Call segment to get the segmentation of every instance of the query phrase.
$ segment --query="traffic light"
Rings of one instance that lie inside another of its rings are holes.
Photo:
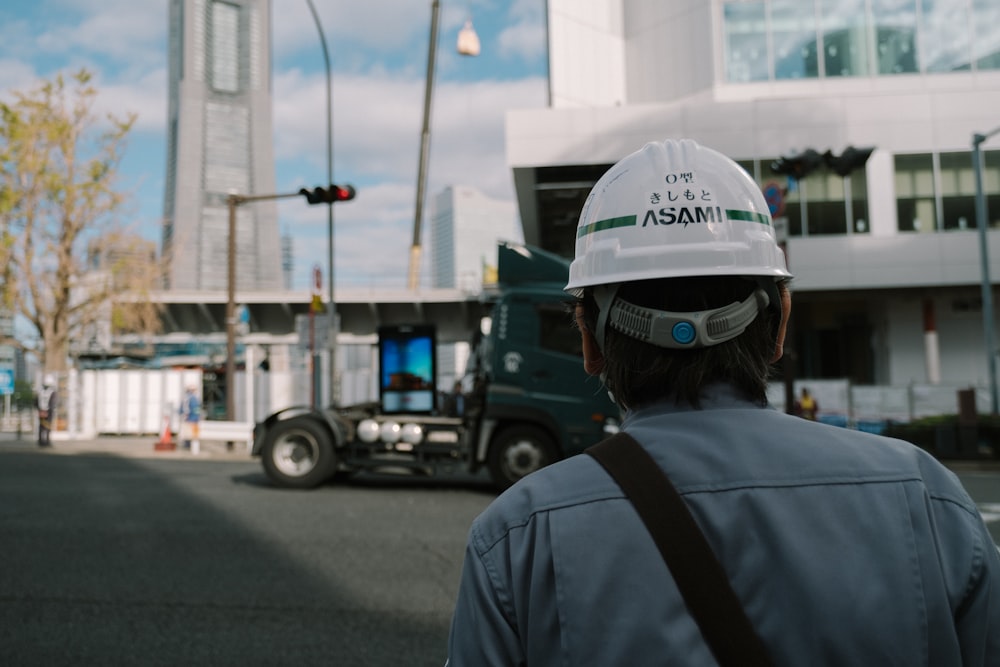
[[[332,184],[327,187],[317,187],[311,190],[304,188],[300,189],[299,194],[304,196],[309,204],[335,203],[341,201],[347,201],[353,199],[356,195],[356,191],[354,187],[350,185],[334,185]]]
[[[777,174],[787,175],[797,180],[803,179],[823,164],[823,156],[815,150],[810,148],[798,155],[787,157],[782,157],[772,162],[771,167],[772,171]]]
[[[849,175],[853,170],[863,167],[875,147],[857,148],[849,145],[839,156],[835,156],[830,150],[826,151],[823,156],[826,163],[829,168],[840,176],[845,177]]]

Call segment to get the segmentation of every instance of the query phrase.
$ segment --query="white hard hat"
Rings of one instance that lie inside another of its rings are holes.
[[[613,165],[594,186],[587,199],[578,223],[575,255],[565,290],[580,297],[584,288],[592,287],[600,312],[595,335],[602,349],[606,324],[630,336],[663,347],[682,349],[715,345],[737,337],[762,309],[779,305],[774,281],[791,278],[782,250],[778,246],[769,209],[759,187],[743,168],[726,156],[690,140],[652,142]],[[697,276],[742,276],[758,278],[760,287],[744,301],[697,313],[673,313],[645,308],[624,301],[616,295],[620,284],[651,279]]]
[[[649,143],[611,167],[594,186],[585,203],[578,224],[575,253],[565,290],[579,297],[585,287],[660,278],[721,275],[790,277],[782,250],[778,247],[769,209],[758,185],[735,161],[691,140],[669,140]]]
[[[56,377],[52,374],[45,374],[43,381],[43,386],[48,387],[54,386],[56,383]]]

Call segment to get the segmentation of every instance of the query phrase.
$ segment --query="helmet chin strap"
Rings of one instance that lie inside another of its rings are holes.
[[[618,285],[603,285],[594,288],[593,293],[599,312],[595,337],[599,347],[603,352],[605,327],[609,325],[622,333],[638,340],[669,349],[688,349],[712,346],[736,338],[773,301],[765,286],[758,287],[746,300],[710,310],[689,312],[673,312],[657,310],[636,305],[617,297]]]

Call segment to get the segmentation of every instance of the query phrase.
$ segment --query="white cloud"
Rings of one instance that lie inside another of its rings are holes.
[[[354,183],[360,191],[356,201],[335,205],[336,274],[339,280],[401,286],[405,283],[415,204],[417,167],[431,3],[408,0],[315,0],[334,64],[334,141],[336,181]],[[0,91],[26,89],[57,73],[88,67],[100,92],[97,112],[136,113],[138,117],[123,176],[136,192],[137,216],[155,227],[161,212],[167,112],[167,0],[38,0],[37,10],[13,9],[4,1],[0,21]],[[506,110],[544,105],[545,81],[526,77],[509,68],[510,61],[536,58],[544,46],[542,0],[443,2],[433,111],[427,201],[447,185],[471,185],[496,198],[512,199],[513,190],[504,152],[504,115]],[[306,0],[272,0],[272,45],[274,60],[274,135],[278,190],[317,186],[326,178],[326,82],[319,37]],[[313,263],[326,267],[326,206],[307,206],[301,198],[280,204],[280,227],[293,233],[297,286],[306,285]],[[483,41],[484,54],[471,60],[457,56],[448,45],[459,25],[471,16]],[[425,249],[424,268],[429,264],[429,249]]]
[[[165,133],[167,105],[167,78],[165,69],[161,68],[144,74],[134,81],[111,81],[105,82],[98,80],[97,85],[100,93],[96,110],[101,113],[109,112],[122,117],[127,113],[133,113],[137,116],[134,131],[141,132],[155,132],[163,134],[165,143]]]
[[[351,61],[353,52],[364,52],[366,60],[403,49],[427,38],[431,19],[430,3],[407,0],[380,0],[376,2],[358,2],[354,0],[313,0],[330,54],[338,70]],[[292,54],[304,55],[314,50],[317,63],[322,62],[319,32],[306,0],[277,0],[275,4],[272,20],[272,29],[275,59],[279,60]]]
[[[424,82],[386,76],[336,77],[334,84],[334,131],[335,171],[366,179],[379,175],[392,180],[415,179],[423,109]],[[496,192],[496,170],[506,170],[503,144],[504,114],[507,109],[542,106],[545,99],[545,82],[538,78],[509,81],[447,82],[437,84],[433,92],[431,124],[431,169],[451,183],[460,177],[489,192]],[[322,77],[304,78],[297,72],[276,76],[274,116],[277,160],[297,158],[315,168],[325,166],[326,88]]]
[[[355,283],[404,286],[414,217],[423,92],[423,82],[382,76],[338,78],[335,84],[335,181],[358,184],[359,194],[354,201],[335,205],[337,279]],[[546,89],[542,78],[509,81],[447,82],[437,85],[433,98],[427,201],[448,185],[470,185],[493,197],[512,200],[513,188],[504,148],[504,116],[507,109],[537,107],[544,104]],[[284,170],[279,186],[284,192],[320,184],[325,177],[325,85],[322,77],[305,77],[293,71],[276,79],[275,129],[276,153],[282,163],[299,162]],[[294,231],[297,284],[307,279],[309,268],[316,263],[326,266],[326,212],[323,206],[307,207],[301,199],[282,206],[282,224]],[[422,227],[426,232],[430,212],[427,208]]]
[[[525,61],[530,61],[544,56],[546,44],[545,23],[544,11],[546,3],[535,0],[517,0],[511,4],[509,12],[511,22],[510,26],[502,30],[498,38],[498,43],[501,53],[506,56],[519,58]]]

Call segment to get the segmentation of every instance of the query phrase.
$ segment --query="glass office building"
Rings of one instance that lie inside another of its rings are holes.
[[[509,112],[506,123],[508,163],[512,168],[526,241],[571,257],[577,219],[588,190],[612,163],[649,141],[688,136],[734,158],[768,191],[795,280],[794,341],[799,378],[846,378],[855,384],[896,385],[932,382],[984,387],[987,383],[982,316],[980,252],[976,205],[976,172],[983,178],[990,279],[1000,277],[1000,133],[984,142],[978,171],[972,161],[973,136],[1000,129],[1000,4],[992,0],[671,0],[549,0],[547,17],[550,82],[550,108]],[[859,149],[867,156],[851,168],[837,170],[837,159]],[[812,156],[801,179],[788,175],[786,164]]]

